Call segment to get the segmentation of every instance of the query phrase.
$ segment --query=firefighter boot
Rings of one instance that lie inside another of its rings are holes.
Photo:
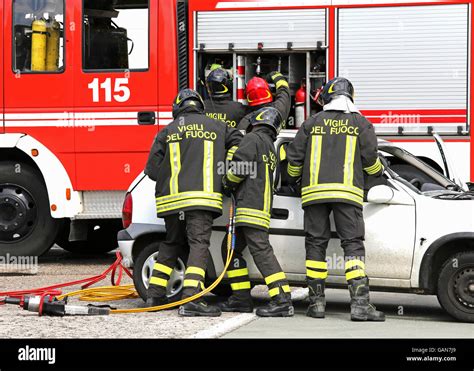
[[[273,297],[269,304],[267,306],[257,309],[256,314],[261,317],[292,317],[294,314],[294,308],[292,304],[291,297],[291,293],[285,293],[281,287],[279,289],[279,294]]]
[[[222,312],[230,312],[249,313],[253,313],[253,303],[250,290],[237,290],[229,297],[227,301],[218,304],[218,305]]]
[[[349,289],[351,297],[351,321],[378,321],[382,322],[385,321],[385,317],[384,313],[376,310],[375,306],[370,304],[369,293],[369,281],[367,277],[364,278],[352,280],[349,285]]]
[[[169,301],[167,297],[165,296],[162,296],[158,297],[148,297],[146,302],[146,306],[150,308],[150,307],[154,307],[161,306],[169,304]]]
[[[218,317],[222,315],[221,310],[217,306],[213,306],[209,305],[202,299],[198,299],[181,306],[178,311],[178,314],[183,317]]]
[[[307,311],[306,316],[314,318],[325,318],[325,310],[326,304],[325,295],[324,290],[325,292],[325,280],[317,279],[312,280],[308,280],[309,296],[310,304]]]

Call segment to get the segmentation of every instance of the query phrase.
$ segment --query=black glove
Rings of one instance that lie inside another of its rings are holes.
[[[234,191],[234,189],[230,183],[230,182],[227,177],[228,176],[224,176],[222,180],[222,192],[225,196],[230,198],[232,195]]]

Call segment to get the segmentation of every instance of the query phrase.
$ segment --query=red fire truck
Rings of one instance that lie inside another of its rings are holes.
[[[379,136],[398,142],[444,172],[445,165],[431,137],[436,132],[444,137],[458,173],[464,181],[474,180],[474,162],[470,160],[474,145],[470,136],[473,96],[471,76],[472,56],[472,7],[469,0],[248,0],[244,1],[210,0],[0,0],[0,28],[4,31],[0,39],[0,187],[0,255],[41,255],[55,243],[71,251],[90,249],[106,251],[114,248],[124,195],[130,184],[143,169],[150,146],[156,133],[171,121],[171,102],[179,89],[190,86],[206,94],[203,82],[212,65],[220,64],[234,76],[234,98],[244,100],[244,84],[253,76],[279,70],[288,78],[295,101],[287,129],[296,128],[317,109],[312,97],[324,82],[338,74],[350,78],[356,87],[358,106],[376,125]]]

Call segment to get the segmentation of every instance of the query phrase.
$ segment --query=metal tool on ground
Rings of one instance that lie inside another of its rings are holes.
[[[133,285],[120,285],[124,271],[132,279],[132,274],[122,264],[122,256],[117,251],[117,260],[103,274],[86,279],[32,290],[5,292],[0,292],[0,305],[5,304],[19,305],[23,309],[43,315],[55,316],[76,315],[88,316],[153,312],[174,308],[200,298],[213,290],[221,283],[232,260],[235,243],[235,201],[232,197],[228,230],[228,238],[227,242],[228,250],[227,260],[223,271],[213,284],[194,296],[186,299],[155,307],[131,309],[116,309],[92,306],[85,307],[68,305],[67,300],[72,297],[78,297],[79,301],[92,302],[107,302],[138,298],[139,297]],[[112,286],[90,288],[90,286],[104,280],[111,273]],[[63,294],[59,289],[79,285],[83,285],[81,290]],[[118,269],[118,279],[114,279]]]

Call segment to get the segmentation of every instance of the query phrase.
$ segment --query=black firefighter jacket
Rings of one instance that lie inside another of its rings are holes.
[[[246,116],[248,112],[248,107],[238,102],[232,100],[214,99],[210,99],[205,101],[206,115],[211,118],[224,122],[231,128],[236,128],[242,119]]]
[[[222,214],[222,186],[221,182],[222,174],[218,175],[219,167],[225,168],[226,157],[228,153],[236,150],[243,136],[238,130],[230,128],[219,121],[209,118],[202,113],[191,107],[187,107],[182,113],[178,114],[176,119],[158,134],[153,145],[146,168],[145,172],[152,180],[156,181],[156,202],[158,218],[184,211],[195,210],[205,210],[214,212],[216,217]]]
[[[258,127],[253,131],[246,135],[234,155],[231,167],[227,174],[227,178],[234,187],[238,187],[236,194],[236,226],[239,227],[245,226],[268,231],[270,227],[270,223],[273,198],[273,177],[277,164],[277,159],[274,144],[275,136],[270,128]]]
[[[378,155],[377,138],[372,124],[364,117],[357,113],[346,113],[338,111],[324,111],[308,119],[299,130],[294,141],[287,147],[288,171],[290,177],[298,178],[302,175],[302,200],[303,208],[318,203],[327,203],[336,202],[347,203],[363,207],[364,171],[369,175],[380,176],[384,170]]]

